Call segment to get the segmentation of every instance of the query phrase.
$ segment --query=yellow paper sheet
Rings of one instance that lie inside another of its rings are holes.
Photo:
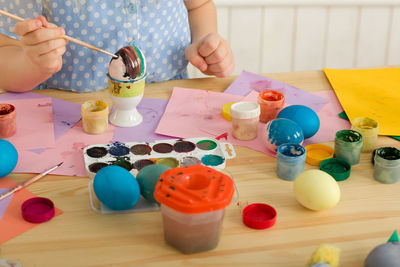
[[[400,68],[383,68],[381,69],[360,69],[356,70],[334,69],[324,69],[325,73],[329,80],[343,108],[351,121],[358,117],[369,117],[379,122],[379,135],[400,135]]]

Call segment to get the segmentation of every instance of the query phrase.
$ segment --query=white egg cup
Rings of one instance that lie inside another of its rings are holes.
[[[109,79],[109,91],[111,98],[113,102],[114,109],[109,116],[109,120],[113,125],[121,127],[132,127],[140,124],[143,120],[142,115],[138,112],[137,107],[144,95],[145,79],[146,76],[137,80],[130,82],[126,82],[118,81],[109,77],[109,75],[107,75]]]

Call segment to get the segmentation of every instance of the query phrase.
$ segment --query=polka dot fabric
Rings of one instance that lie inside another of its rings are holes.
[[[146,82],[158,82],[166,80],[187,77],[186,70],[187,62],[184,56],[184,50],[190,42],[190,33],[187,12],[183,0],[112,0],[12,0],[0,0],[0,8],[24,18],[33,18],[42,13],[51,22],[65,28],[66,34],[110,52],[114,53],[121,47],[133,44],[140,48],[146,57],[148,74]],[[38,87],[41,88],[56,88],[73,91],[86,92],[101,90],[107,87],[108,83],[106,75],[111,57],[70,42],[63,57],[63,69]],[[13,28],[16,21],[0,15],[0,32],[6,35],[15,37]]]

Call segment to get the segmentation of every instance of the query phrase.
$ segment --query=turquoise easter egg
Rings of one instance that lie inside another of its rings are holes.
[[[154,203],[158,202],[154,198],[153,194],[155,189],[156,184],[158,181],[161,174],[165,171],[169,169],[171,169],[171,167],[165,165],[159,164],[152,164],[154,165],[149,165],[143,168],[138,172],[137,176],[137,180],[139,183],[141,190],[142,196],[147,200]]]
[[[265,126],[264,131],[262,137],[265,144],[268,149],[272,152],[276,153],[278,147],[283,144],[287,143],[302,144],[304,138],[302,128],[298,124],[291,120],[282,118],[278,118],[280,119],[275,119],[268,122]]]
[[[6,140],[2,139],[0,139],[0,178],[6,176],[12,172],[17,164],[18,160],[18,153],[16,149],[13,144]]]
[[[115,210],[125,210],[133,208],[136,205],[140,198],[140,188],[138,183],[134,176],[130,172],[123,168],[119,166],[111,165],[112,166],[107,166],[99,170],[95,176],[93,183],[94,191],[96,195],[100,202],[109,208]]]
[[[277,116],[277,118],[284,118],[289,119],[295,122],[302,128],[305,139],[309,138],[315,135],[319,129],[320,125],[320,121],[318,116],[315,111],[308,107],[303,105],[292,105],[288,106],[281,110]]]

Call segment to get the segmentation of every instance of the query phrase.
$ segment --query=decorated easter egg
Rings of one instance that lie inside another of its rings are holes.
[[[130,172],[123,168],[119,166],[111,165],[103,168],[98,171],[94,179],[93,184],[94,191],[96,195],[100,202],[109,208],[115,210],[125,210],[133,208],[136,205],[140,198],[140,188],[138,183],[134,176]]]
[[[320,125],[320,121],[318,115],[310,108],[306,106],[302,105],[292,105],[288,106],[281,110],[277,116],[277,118],[284,118],[289,119],[295,122],[302,128],[305,139],[309,138],[315,135],[319,129]]]
[[[156,184],[158,181],[161,174],[165,171],[169,169],[171,169],[171,167],[161,164],[152,164],[154,165],[149,165],[143,168],[138,172],[137,176],[137,180],[139,183],[141,191],[142,196],[147,200],[151,202],[157,202],[154,197],[153,195],[155,188]]]
[[[340,199],[340,190],[338,185],[334,178],[325,172],[320,170],[308,170],[303,172],[297,176],[294,182],[294,192],[296,200],[303,206],[312,210],[323,210],[331,208],[337,205]]]
[[[2,139],[0,139],[0,178],[6,176],[11,173],[14,169],[17,163],[18,159],[18,153],[16,149],[13,144],[6,140]]]
[[[291,120],[283,118],[275,119],[268,122],[265,126],[264,131],[262,137],[265,144],[268,149],[273,152],[276,153],[277,148],[282,144],[287,143],[291,143],[300,144],[304,141],[303,133],[301,128],[298,124]]]

